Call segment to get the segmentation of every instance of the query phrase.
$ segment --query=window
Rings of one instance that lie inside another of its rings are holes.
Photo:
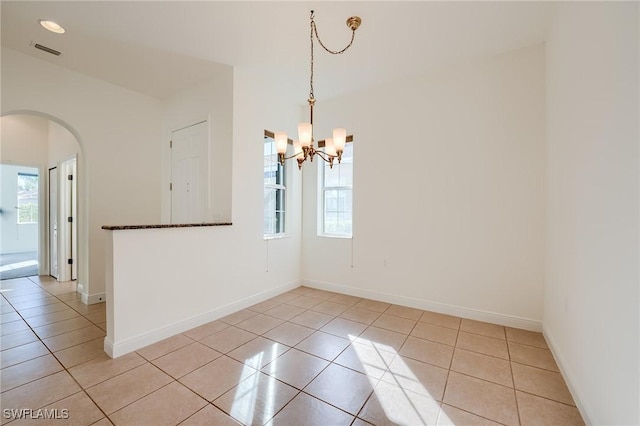
[[[264,141],[264,220],[263,231],[265,237],[279,236],[285,233],[285,221],[286,191],[285,180],[286,166],[282,166],[278,161],[278,155],[274,138],[265,134]]]
[[[353,169],[353,143],[347,143],[342,155],[342,160],[340,164],[336,161],[331,169],[328,163],[319,161],[321,191],[320,191],[321,221],[320,234],[327,236],[352,237],[352,191]]]
[[[38,174],[18,173],[17,182],[17,206],[18,210],[17,221],[18,224],[23,224],[38,223]]]

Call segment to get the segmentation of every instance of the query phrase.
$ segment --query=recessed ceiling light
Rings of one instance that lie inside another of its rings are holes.
[[[44,20],[39,20],[40,25],[46,29],[50,31],[58,34],[62,34],[65,33],[65,29],[54,21]]]

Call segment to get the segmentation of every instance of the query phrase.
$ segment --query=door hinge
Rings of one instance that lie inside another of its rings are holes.
[[[170,140],[170,148],[172,148],[172,140]]]
[[[170,183],[170,188],[169,188],[171,192],[172,190],[172,183]]]
[[[71,223],[73,222],[73,217],[68,217],[68,222]]]
[[[68,264],[71,265],[73,264],[73,259],[68,259]]]
[[[73,175],[69,174],[71,175],[68,175],[68,180],[71,181],[73,180]]]

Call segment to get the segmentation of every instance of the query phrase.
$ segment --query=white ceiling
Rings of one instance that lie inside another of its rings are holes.
[[[544,41],[553,4],[549,2],[395,2],[342,2],[139,1],[9,1],[1,0],[1,45],[161,99],[211,76],[221,69],[221,65],[259,67],[273,83],[282,87],[282,93],[293,93],[303,104],[308,93],[309,63],[309,11],[314,8],[320,37],[330,48],[341,49],[349,41],[350,33],[344,22],[350,15],[359,15],[363,20],[352,49],[338,57],[327,54],[316,44],[315,95],[320,99],[482,56],[497,54]],[[64,36],[50,33],[39,26],[38,19],[54,20],[66,28]],[[30,46],[33,41],[63,52],[58,58]]]

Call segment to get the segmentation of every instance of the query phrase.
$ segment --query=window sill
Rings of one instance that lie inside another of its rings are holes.
[[[289,235],[285,233],[286,234],[282,234],[264,235],[263,238],[265,240],[271,240],[288,238],[290,237]]]
[[[323,234],[319,234],[316,236],[323,238],[327,238],[346,239],[352,239],[353,237],[352,235],[348,236],[344,235]]]

